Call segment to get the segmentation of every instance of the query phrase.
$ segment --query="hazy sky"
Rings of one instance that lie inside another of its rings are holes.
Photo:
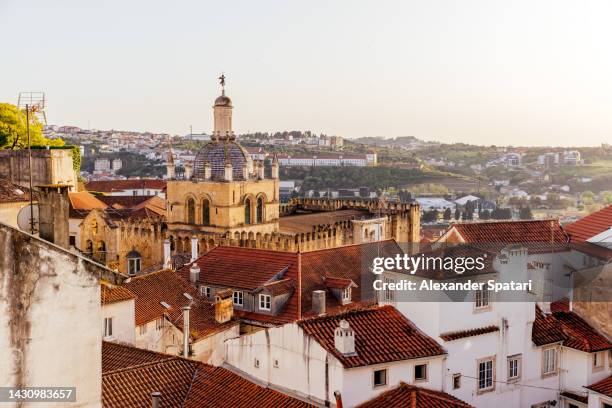
[[[612,5],[610,1],[517,0],[323,1],[248,1],[27,0],[0,0],[0,101],[16,102],[19,90],[42,90],[47,93],[49,123],[106,129],[145,130],[186,134],[191,124],[197,132],[212,130],[212,102],[219,92],[217,78],[223,70],[227,77],[227,90],[234,102],[235,131],[310,130],[349,137],[413,135],[428,140],[485,144],[541,145],[596,145],[612,141]]]

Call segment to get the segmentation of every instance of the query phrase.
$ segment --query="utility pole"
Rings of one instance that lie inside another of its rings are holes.
[[[28,148],[29,170],[29,178],[30,200],[30,231],[33,236],[34,234],[34,221],[33,198],[33,182],[32,159],[31,147],[30,132],[30,108],[29,104],[26,104],[26,120],[27,138]]]

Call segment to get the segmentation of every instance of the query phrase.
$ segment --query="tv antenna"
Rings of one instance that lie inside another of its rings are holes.
[[[47,124],[46,115],[44,110],[46,101],[44,92],[19,92],[17,108],[24,110],[26,114],[27,145],[28,147],[29,173],[30,205],[30,232],[33,236],[35,232],[35,221],[33,201],[33,191],[32,160],[31,149],[30,126],[30,117],[36,117],[40,123]],[[18,136],[13,144],[13,149],[18,141]]]

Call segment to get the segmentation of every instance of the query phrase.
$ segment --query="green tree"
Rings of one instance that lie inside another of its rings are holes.
[[[521,220],[529,220],[533,219],[533,214],[532,216],[531,208],[528,206],[524,206],[526,207],[521,207],[519,214]]]
[[[0,103],[0,149],[18,149],[27,148],[27,137],[26,114],[16,106],[8,103]],[[35,116],[30,115],[30,142],[32,146],[63,146],[64,142],[60,139],[48,139],[43,136],[42,131],[42,124],[37,120]]]
[[[459,220],[461,217],[461,212],[459,208],[460,207],[456,207],[454,215],[455,220]]]

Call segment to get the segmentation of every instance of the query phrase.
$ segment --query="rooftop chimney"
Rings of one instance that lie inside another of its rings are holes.
[[[335,330],[334,335],[335,333],[335,348],[341,353],[345,356],[349,356],[356,355],[355,348],[355,336],[354,332],[350,327],[349,323],[345,320],[341,320],[339,326]]]
[[[233,298],[232,300],[233,292],[230,288],[225,290],[217,291],[215,294],[215,320],[219,323],[224,323],[231,320],[233,316]]]
[[[182,306],[183,314],[183,357],[188,358],[189,356],[189,334],[190,336],[189,320],[190,306]]]
[[[275,154],[272,165],[271,178],[274,179],[278,179],[279,177],[279,164],[277,158]]]
[[[151,407],[154,408],[161,408],[161,393],[159,392],[152,392],[151,395]]]
[[[170,269],[171,267],[171,247],[169,239],[165,239],[164,241],[163,248],[163,256],[164,254],[163,261],[164,262],[163,267],[165,269]]]
[[[69,249],[69,229],[68,225],[69,215],[69,205],[68,192],[71,185],[46,185],[38,186],[39,190],[39,229],[40,237],[63,248]]]
[[[312,296],[312,308],[313,312],[319,315],[325,314],[326,310],[326,292],[323,290],[314,290]]]
[[[197,286],[198,283],[200,278],[200,269],[196,263],[195,263],[191,266],[190,271],[190,282],[195,285]]]
[[[191,262],[193,262],[197,259],[198,255],[198,240],[196,236],[192,236],[191,241]]]

